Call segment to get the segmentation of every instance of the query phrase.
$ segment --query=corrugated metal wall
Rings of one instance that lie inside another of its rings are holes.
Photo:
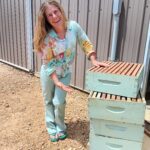
[[[113,27],[113,21],[112,8],[113,0],[58,0],[62,4],[69,19],[76,20],[82,27],[86,32],[94,45],[97,52],[97,56],[100,61],[108,59],[110,55],[112,39]],[[150,17],[150,0],[123,0],[122,10],[121,10],[119,30],[117,49],[117,59],[119,60],[133,62],[143,62],[144,53],[149,21]],[[0,0],[0,31],[0,59],[2,59],[27,68],[27,55],[25,41],[25,27],[24,6],[25,0]],[[84,89],[85,72],[87,68],[89,68],[91,64],[87,59],[82,51],[81,51],[79,46],[77,46],[77,56],[74,62],[73,67],[73,71],[71,84],[77,88]],[[33,4],[33,28],[35,25],[37,15],[40,5],[44,0],[32,0]],[[35,71],[39,73],[41,62],[39,58],[35,57]]]
[[[28,69],[27,59],[26,42],[26,37],[25,32],[26,34],[25,19],[25,0],[0,0],[0,59],[5,61]]]
[[[97,52],[97,56],[100,61],[109,59],[111,49],[113,24],[113,19],[112,8],[113,0],[60,0],[60,2],[64,8],[67,15],[69,19],[76,20],[82,27],[86,32],[94,45]],[[117,50],[117,59],[119,60],[133,62],[138,62],[142,63],[143,61],[144,52],[147,33],[149,20],[150,11],[149,0],[123,0],[123,3],[121,12],[119,30]],[[84,54],[81,50],[79,46],[77,46],[77,56],[74,62],[73,66],[72,85],[82,89],[84,89],[85,72],[87,68],[89,68],[91,64],[87,59]],[[35,3],[40,3],[40,0],[39,1],[36,0]]]

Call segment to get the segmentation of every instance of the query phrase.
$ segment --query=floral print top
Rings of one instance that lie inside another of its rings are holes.
[[[93,46],[90,41],[89,39],[78,23],[74,21],[68,21],[67,29],[65,38],[63,39],[59,39],[56,33],[53,29],[48,33],[45,39],[41,57],[43,61],[43,63],[47,65],[47,67],[46,71],[48,76],[52,74],[55,70],[57,75],[63,77],[70,72],[71,72],[71,66],[73,62],[76,52],[76,42],[78,41],[79,44],[82,50],[84,51],[88,58],[92,55],[91,54],[95,53],[93,50]]]

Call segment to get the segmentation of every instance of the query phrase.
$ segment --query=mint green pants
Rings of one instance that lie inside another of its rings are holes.
[[[45,112],[45,118],[47,130],[49,134],[53,134],[57,133],[61,131],[65,131],[66,130],[66,126],[64,122],[65,111],[66,99],[65,101],[66,96],[66,92],[55,86],[52,79],[49,78],[51,77],[47,75],[46,70],[47,66],[46,65],[42,65],[41,68],[40,76],[42,88],[43,98],[44,96]],[[64,83],[65,85],[69,85],[70,83],[71,77],[71,73],[68,73],[65,77],[61,78],[61,77],[59,78],[60,82]]]

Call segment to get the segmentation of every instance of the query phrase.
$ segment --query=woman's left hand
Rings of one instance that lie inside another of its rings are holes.
[[[109,65],[105,63],[97,61],[98,60],[92,60],[92,64],[97,67],[101,67],[99,66],[104,67],[108,67]]]

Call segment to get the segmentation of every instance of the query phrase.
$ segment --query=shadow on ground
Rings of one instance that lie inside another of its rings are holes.
[[[80,143],[85,147],[87,147],[89,136],[89,122],[82,120],[77,120],[74,122],[69,122],[67,125],[68,138],[73,139],[71,140],[75,140]]]

